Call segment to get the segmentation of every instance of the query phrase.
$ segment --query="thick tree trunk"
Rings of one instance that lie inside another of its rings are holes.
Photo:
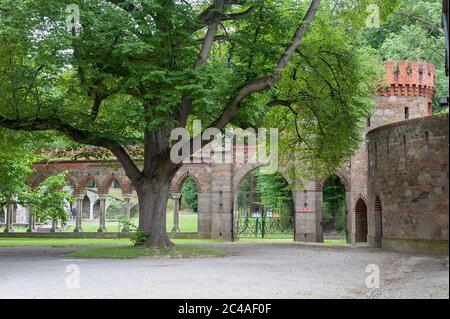
[[[143,245],[146,247],[155,248],[160,248],[173,246],[166,231],[166,210],[170,192],[170,186],[174,173],[170,171],[161,170],[161,172],[157,172],[149,178],[142,178],[140,185],[136,188],[139,204],[139,229],[148,232],[149,236]]]

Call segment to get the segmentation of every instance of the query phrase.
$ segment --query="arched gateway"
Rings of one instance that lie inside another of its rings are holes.
[[[185,180],[189,178],[195,183],[198,193],[198,237],[232,240],[236,229],[233,223],[237,206],[237,197],[239,185],[243,178],[263,164],[239,163],[228,164],[222,163],[213,163],[209,158],[204,158],[196,163],[186,163],[179,169],[174,178],[171,187],[171,198],[175,200],[174,215],[174,232],[178,230],[177,224],[181,188]],[[30,185],[36,186],[50,176],[63,172],[67,172],[67,179],[74,195],[78,199],[76,204],[75,215],[82,214],[76,221],[77,225],[76,230],[83,231],[82,223],[84,218],[88,218],[87,191],[90,184],[94,185],[99,198],[92,201],[91,206],[98,201],[104,200],[105,196],[108,195],[111,185],[116,182],[120,185],[124,198],[129,198],[132,191],[132,186],[118,162],[114,160],[59,160],[57,155],[54,160],[44,163],[39,163],[35,165],[36,172],[29,181]],[[306,182],[307,189],[297,190],[292,190],[293,206],[293,236],[296,240],[305,241],[320,241],[316,230],[320,221],[316,219],[315,181]],[[104,221],[106,204],[98,205],[95,215]],[[101,224],[99,229],[104,230],[105,226]]]

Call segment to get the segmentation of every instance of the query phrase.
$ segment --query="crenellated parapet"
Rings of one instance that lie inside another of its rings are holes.
[[[379,89],[378,94],[381,96],[407,96],[412,97],[419,96],[426,97],[431,103],[435,90],[435,69],[434,65],[425,62],[405,61],[400,61],[396,62],[388,61],[385,64],[386,69],[385,80],[387,86]]]

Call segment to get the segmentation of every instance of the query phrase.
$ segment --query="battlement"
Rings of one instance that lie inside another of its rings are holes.
[[[407,61],[400,61],[396,62],[390,61],[386,61],[385,64],[386,69],[385,80],[387,86],[379,89],[379,96],[421,96],[425,97],[430,101],[432,100],[435,90],[435,69],[434,65],[425,62]]]

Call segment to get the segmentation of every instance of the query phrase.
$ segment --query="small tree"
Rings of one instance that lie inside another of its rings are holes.
[[[67,222],[69,215],[64,207],[64,203],[73,203],[74,199],[70,192],[63,190],[61,190],[65,183],[65,172],[48,178],[38,186],[35,190],[27,189],[23,192],[19,193],[19,202],[25,204],[36,217],[39,222],[59,221],[62,225]]]

